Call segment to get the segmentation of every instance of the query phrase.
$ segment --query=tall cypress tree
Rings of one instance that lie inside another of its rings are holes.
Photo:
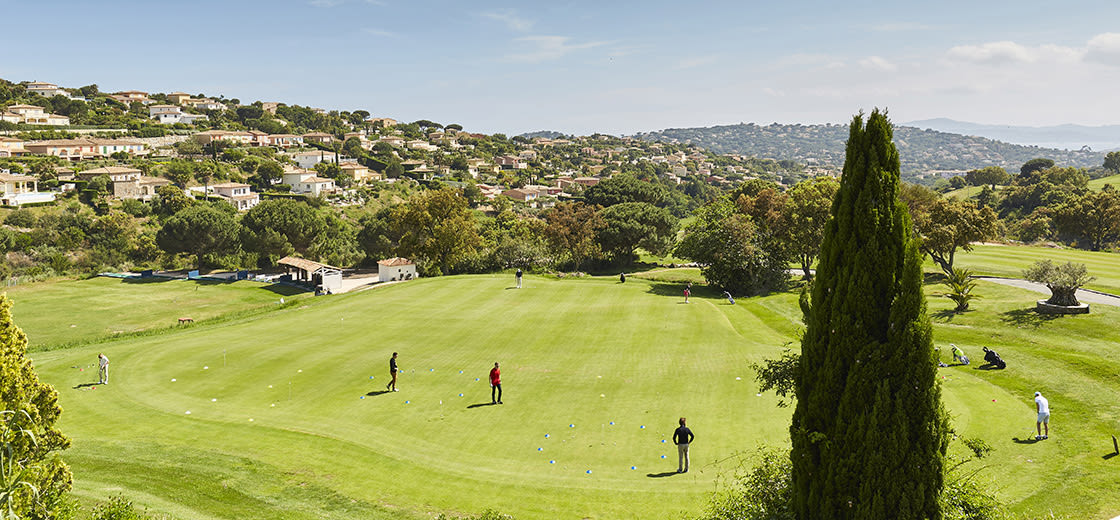
[[[943,462],[948,440],[948,422],[940,400],[931,332],[922,286],[921,256],[906,207],[898,198],[900,171],[898,152],[892,142],[892,126],[884,113],[874,110],[864,126],[862,113],[852,120],[840,188],[825,231],[796,381],[797,403],[791,426],[794,508],[799,519],[940,519],[938,497],[943,484]]]

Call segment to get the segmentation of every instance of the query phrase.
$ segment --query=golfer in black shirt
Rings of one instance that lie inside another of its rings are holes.
[[[398,391],[396,387],[398,370],[397,363],[397,359],[398,353],[394,352],[389,362],[390,369],[391,381],[386,385],[387,391]]]
[[[675,431],[673,435],[673,442],[677,445],[679,458],[677,473],[687,473],[689,468],[689,444],[694,440],[694,435],[686,425],[686,419],[682,416],[679,420],[680,425]]]

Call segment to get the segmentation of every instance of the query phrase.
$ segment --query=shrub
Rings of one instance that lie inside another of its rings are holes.
[[[944,284],[948,287],[949,291],[945,296],[952,300],[956,303],[955,312],[963,312],[968,309],[970,300],[980,297],[971,292],[977,286],[976,282],[972,280],[972,273],[969,269],[957,268],[952,268],[951,272]]]
[[[34,227],[36,220],[35,216],[30,210],[24,209],[17,209],[8,214],[4,219],[4,223],[11,226],[22,228],[29,228]]]

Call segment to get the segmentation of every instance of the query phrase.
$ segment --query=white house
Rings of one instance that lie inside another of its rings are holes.
[[[231,203],[234,207],[240,211],[248,210],[260,203],[259,195],[251,191],[249,185],[240,183],[229,182],[219,184],[211,185],[210,189],[219,196]]]
[[[30,82],[25,84],[26,90],[30,93],[34,93],[42,95],[46,97],[52,97],[56,95],[61,95],[69,97],[69,93],[63,89],[54,84],[43,82]]]
[[[54,201],[55,197],[53,193],[37,191],[37,180],[34,176],[5,173],[0,173],[0,204],[7,206],[18,206],[22,204],[48,202]]]
[[[301,168],[308,169],[313,167],[320,162],[334,162],[336,153],[332,152],[319,150],[311,150],[291,154],[292,160]]]
[[[173,105],[151,105],[149,108],[150,117],[157,120],[161,124],[170,124],[179,123],[192,124],[198,120],[205,120],[208,116],[182,112],[180,107]]]
[[[417,275],[415,264],[406,258],[395,257],[388,259],[378,261],[378,273],[379,281],[383,282],[416,279]]]
[[[322,194],[335,191],[334,180],[323,178],[317,176],[316,172],[301,169],[284,171],[282,183],[291,186],[291,192],[299,194],[309,194],[316,197]]]

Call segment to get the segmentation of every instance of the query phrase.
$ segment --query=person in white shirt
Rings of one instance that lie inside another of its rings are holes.
[[[108,384],[109,374],[109,359],[102,353],[98,353],[99,375],[99,384]]]
[[[1038,413],[1036,426],[1038,433],[1038,440],[1048,439],[1048,425],[1050,414],[1048,400],[1039,392],[1035,392],[1035,401]],[[1045,424],[1045,435],[1042,431]]]

